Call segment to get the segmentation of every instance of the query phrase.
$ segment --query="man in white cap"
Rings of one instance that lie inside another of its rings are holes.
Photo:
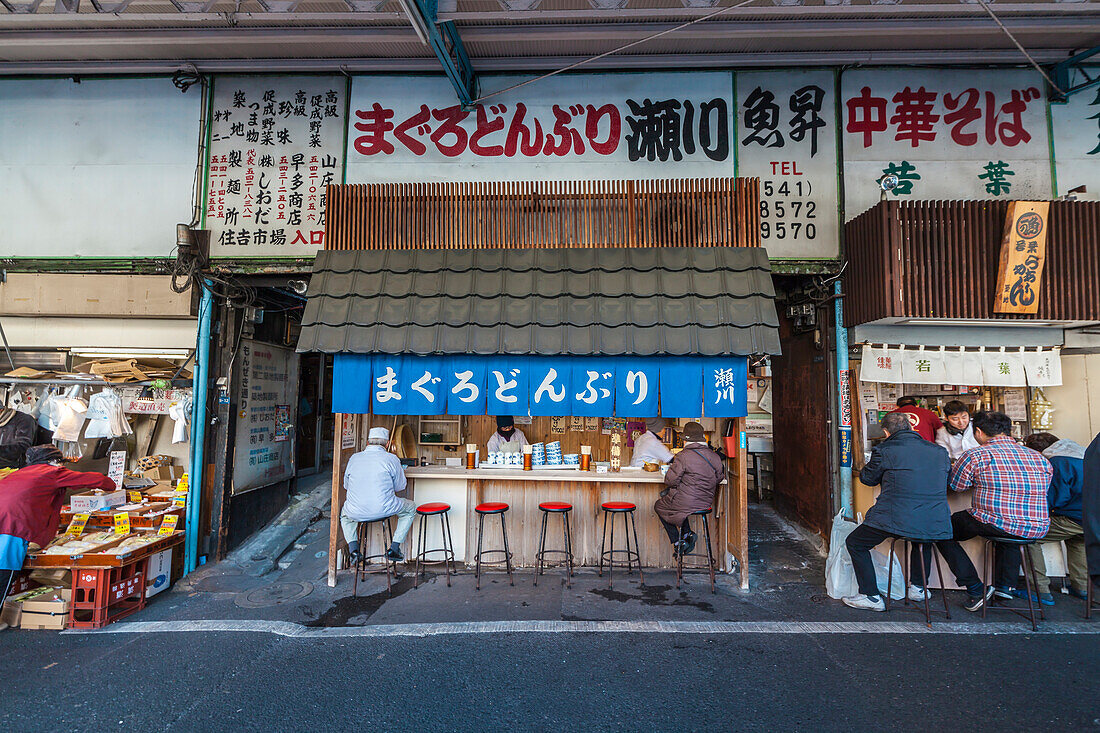
[[[662,443],[658,434],[664,431],[666,427],[665,419],[657,417],[646,419],[646,431],[637,437],[634,442],[631,464],[632,467],[642,467],[646,462],[655,463],[669,463],[673,457],[673,453]]]
[[[346,497],[340,516],[341,527],[349,548],[349,562],[353,565],[359,560],[358,523],[396,516],[398,520],[387,555],[390,560],[397,561],[405,560],[400,547],[411,527],[416,513],[414,502],[395,495],[405,490],[407,482],[399,459],[386,449],[390,433],[385,427],[370,428],[368,436],[368,446],[351,457],[344,474]]]

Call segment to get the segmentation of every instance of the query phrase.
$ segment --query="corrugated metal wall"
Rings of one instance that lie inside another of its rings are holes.
[[[1033,315],[1005,315],[992,312],[1001,242],[1008,206],[1008,201],[890,201],[881,203],[845,225],[845,237],[848,265],[845,277],[845,324],[850,326],[890,317],[1026,320],[1100,320],[1100,202],[1051,202],[1046,264],[1039,299],[1039,311]]]
[[[446,248],[559,248],[582,247],[759,246],[759,179],[712,178],[707,179],[391,184],[353,184],[328,187],[325,249],[338,250]]]

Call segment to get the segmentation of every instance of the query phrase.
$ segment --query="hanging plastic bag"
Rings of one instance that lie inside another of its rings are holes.
[[[858,595],[859,591],[850,555],[845,544],[846,537],[860,525],[843,518],[842,511],[834,517],[830,540],[830,548],[825,571],[826,589],[829,596],[836,599]],[[877,585],[881,591],[886,589],[889,571],[889,562],[886,554],[874,548],[870,555],[875,569]],[[897,600],[905,598],[906,590],[900,562],[896,556],[893,560],[893,577],[889,592],[891,598]]]
[[[846,538],[859,525],[844,518],[842,512],[838,512],[833,521],[830,537],[829,552],[825,570],[825,578],[827,594],[832,598],[837,599],[856,595],[858,591],[851,558],[845,545]]]

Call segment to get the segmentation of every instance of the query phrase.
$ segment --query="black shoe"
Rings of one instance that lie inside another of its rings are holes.
[[[361,555],[358,551],[354,551],[349,553],[348,560],[348,567],[356,567],[361,560]]]
[[[684,555],[689,555],[694,551],[697,540],[697,535],[693,532],[687,532],[684,536],[681,542],[682,546],[682,551]]]
[[[964,605],[964,608],[969,611],[974,612],[981,610],[993,595],[995,590],[994,587],[991,586],[986,589],[985,595],[969,596],[967,601]]]
[[[403,554],[400,550],[396,551],[391,549],[386,552],[386,557],[390,560],[396,562],[404,561],[405,558]]]

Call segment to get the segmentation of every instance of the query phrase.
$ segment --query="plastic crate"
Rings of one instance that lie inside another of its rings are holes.
[[[143,558],[137,562],[114,568],[73,568],[72,600],[70,606],[68,627],[76,629],[98,629],[144,608],[148,558]]]

